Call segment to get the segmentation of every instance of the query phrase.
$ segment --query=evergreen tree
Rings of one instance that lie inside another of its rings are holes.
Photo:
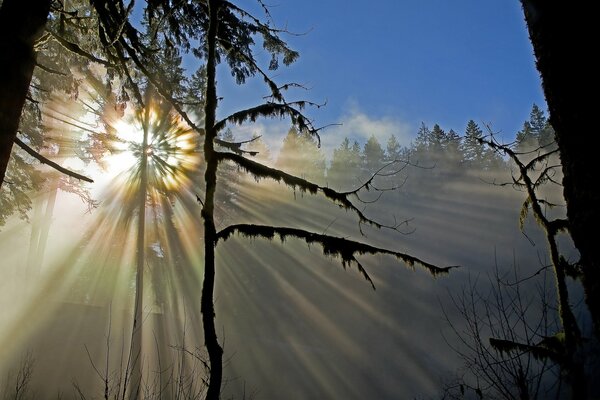
[[[481,165],[481,164],[485,157],[486,150],[486,146],[482,145],[478,140],[483,139],[483,132],[474,120],[469,120],[465,132],[464,138],[462,144],[462,151],[465,162],[470,165]]]
[[[460,150],[461,144],[461,139],[459,135],[451,128],[446,134],[445,139],[445,146],[444,150],[446,151],[447,156],[451,157],[458,161],[462,161],[462,155]]]
[[[428,151],[434,152],[435,157],[442,155],[447,146],[448,142],[448,138],[446,133],[438,124],[434,124],[429,137],[430,139],[428,147]]]
[[[385,161],[385,155],[384,151],[376,137],[372,134],[367,141],[364,146],[362,155],[364,171],[368,174],[372,174],[382,167]]]
[[[300,132],[297,128],[292,127],[284,139],[283,144],[276,162],[276,167],[314,181],[320,182],[324,182],[325,170],[325,158],[316,140],[309,132],[305,131]]]
[[[389,138],[386,147],[385,157],[385,161],[390,162],[402,159],[402,147],[398,141],[395,135],[392,134]]]
[[[550,144],[554,141],[554,131],[544,113],[536,104],[533,104],[529,120],[524,122],[522,130],[519,131],[516,136],[517,148],[518,151],[527,151],[542,146],[546,146]]]
[[[429,147],[432,140],[431,134],[431,130],[422,122],[415,139],[413,143],[413,148],[415,152],[422,153],[428,150]]]
[[[327,178],[328,184],[335,187],[339,187],[343,189],[348,189],[359,184],[358,178],[360,174],[360,164],[361,166],[360,150],[357,142],[355,141],[351,146],[350,141],[347,136],[337,149],[334,149],[331,165],[327,172]]]

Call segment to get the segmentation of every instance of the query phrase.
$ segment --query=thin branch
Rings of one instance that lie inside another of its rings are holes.
[[[15,137],[14,142],[18,145],[30,155],[42,163],[47,165],[60,172],[68,176],[91,183],[93,183],[93,180],[85,176],[69,170],[50,160],[40,154],[23,142],[19,138]]]
[[[53,69],[42,64],[38,62],[36,62],[36,66],[45,71],[52,74],[55,74],[63,76],[67,76],[67,74],[63,72]]]
[[[258,178],[267,178],[272,179],[278,182],[282,182],[289,187],[314,194],[321,192],[326,197],[331,200],[341,208],[352,211],[358,216],[360,224],[365,224],[373,226],[379,229],[384,228],[398,231],[399,225],[386,225],[375,221],[369,218],[357,207],[350,201],[349,197],[353,196],[357,197],[357,193],[360,189],[348,192],[341,193],[330,188],[318,185],[309,181],[284,172],[278,169],[268,167],[262,164],[233,153],[215,152],[215,156],[221,161],[226,160],[232,161],[244,170]],[[368,185],[360,185],[366,189]]]
[[[115,67],[114,65],[107,61],[96,57],[90,53],[84,50],[78,45],[74,43],[70,42],[63,38],[59,35],[48,29],[47,30],[65,49],[90,60],[108,67]]]

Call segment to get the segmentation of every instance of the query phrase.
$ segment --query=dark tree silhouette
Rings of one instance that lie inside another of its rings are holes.
[[[575,244],[581,255],[580,263],[581,275],[588,305],[594,322],[596,334],[600,336],[600,256],[597,250],[597,232],[600,225],[600,193],[597,189],[597,154],[600,143],[600,136],[590,131],[589,117],[595,113],[595,102],[588,100],[594,96],[593,87],[597,86],[598,76],[593,62],[588,59],[596,43],[594,36],[596,23],[594,14],[581,4],[566,5],[561,2],[537,0],[521,0],[522,4],[544,91],[549,110],[550,122],[554,129],[562,163],[564,194],[567,206],[568,228]]]
[[[206,186],[203,203],[205,267],[201,304],[201,308],[206,348],[209,356],[210,376],[206,399],[219,399],[222,379],[223,352],[215,330],[214,289],[216,268],[215,261],[215,248],[219,240],[225,240],[233,234],[271,239],[278,235],[282,240],[290,237],[321,245],[325,254],[340,257],[344,266],[355,263],[361,274],[372,283],[368,273],[355,256],[362,254],[387,254],[395,256],[409,265],[419,264],[434,274],[447,272],[450,268],[440,268],[409,255],[341,238],[311,232],[298,228],[240,224],[231,225],[217,232],[214,215],[214,202],[217,185],[217,171],[221,162],[229,160],[258,179],[273,179],[295,189],[313,194],[320,193],[335,204],[356,214],[360,222],[381,228],[386,226],[370,219],[352,203],[351,199],[359,190],[368,188],[373,178],[354,191],[338,192],[286,173],[278,169],[271,168],[247,158],[243,149],[234,143],[217,143],[217,134],[228,125],[254,121],[260,117],[289,117],[298,131],[309,134],[319,141],[319,130],[302,114],[301,109],[307,102],[287,102],[284,97],[284,91],[296,85],[277,85],[258,64],[251,47],[254,34],[259,35],[266,43],[265,47],[273,56],[269,68],[276,69],[281,55],[285,65],[293,62],[299,55],[290,49],[279,37],[280,31],[267,25],[231,3],[221,0],[208,0],[208,26],[205,39],[206,77],[204,132],[204,155],[206,162],[205,182]],[[259,74],[271,92],[266,102],[257,106],[231,114],[220,121],[215,118],[218,105],[216,66],[225,54],[233,75],[242,84],[249,75]],[[219,151],[214,146],[220,145],[234,151]]]
[[[41,35],[48,16],[51,0],[4,0],[0,9],[0,185],[3,183],[11,152],[17,133],[19,122],[36,62],[36,55],[34,49],[34,43]]]
[[[568,221],[563,218],[551,218],[544,209],[555,207],[553,203],[542,197],[540,192],[546,183],[557,183],[554,179],[558,165],[551,159],[558,152],[550,146],[535,149],[527,155],[532,159],[527,162],[522,160],[524,154],[516,152],[508,146],[498,143],[493,136],[489,139],[478,139],[480,143],[488,146],[492,149],[509,157],[516,167],[516,172],[513,176],[510,185],[526,193],[526,198],[522,206],[520,223],[522,227],[527,216],[530,212],[544,233],[550,257],[550,266],[553,270],[556,286],[557,311],[560,330],[553,335],[545,338],[534,344],[518,342],[512,339],[500,338],[490,338],[490,344],[499,351],[514,354],[525,352],[531,353],[535,358],[548,360],[558,364],[565,375],[570,386],[573,399],[584,399],[588,390],[584,369],[585,357],[582,345],[583,341],[581,330],[573,312],[569,297],[569,290],[567,284],[567,276],[573,273],[573,268],[560,253],[558,235],[568,227]]]
[[[529,282],[520,282],[516,266],[511,274],[501,274],[496,266],[494,275],[489,275],[487,283],[469,276],[468,284],[460,292],[451,294],[452,303],[450,307],[443,306],[444,315],[450,327],[451,333],[458,340],[458,344],[449,344],[463,362],[463,366],[458,370],[457,375],[444,385],[443,399],[461,399],[468,398],[529,400],[551,398],[561,394],[562,386],[556,382],[561,380],[559,367],[546,357],[539,357],[531,351],[505,352],[496,350],[497,342],[520,343],[533,349],[546,339],[552,336],[557,324],[552,312],[545,276],[543,282],[536,288]],[[457,319],[450,317],[452,309],[458,313]]]

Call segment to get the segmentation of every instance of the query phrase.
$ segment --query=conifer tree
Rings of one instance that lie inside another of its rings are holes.
[[[389,138],[387,142],[385,154],[385,162],[391,162],[395,160],[400,160],[402,157],[402,147],[398,141],[395,135],[392,134]]]
[[[364,170],[367,174],[376,172],[380,167],[381,168],[385,161],[385,155],[384,151],[376,137],[372,134],[367,141],[364,146],[362,155],[363,161],[363,166]]]
[[[533,104],[529,120],[524,122],[522,130],[517,133],[516,140],[519,151],[526,151],[534,149],[538,147],[546,147],[554,141],[554,131],[544,113],[536,104]]]

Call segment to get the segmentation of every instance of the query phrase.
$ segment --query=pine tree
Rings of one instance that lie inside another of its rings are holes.
[[[413,145],[414,151],[418,153],[422,153],[426,152],[429,148],[432,141],[432,137],[431,130],[424,124],[426,123],[422,123],[418,131],[415,139]]]
[[[402,147],[398,141],[395,135],[392,134],[389,138],[387,142],[385,154],[385,161],[390,162],[402,159]]]
[[[348,189],[359,184],[358,177],[360,174],[360,168],[361,164],[360,151],[358,144],[356,141],[351,145],[350,140],[346,137],[338,148],[334,149],[330,168],[327,171],[327,183],[333,187],[338,187],[344,189]]]
[[[275,165],[276,167],[310,180],[317,182],[324,182],[325,170],[325,158],[315,139],[306,131],[300,132],[295,128],[291,128],[285,138]]]
[[[384,151],[376,137],[372,134],[367,141],[364,146],[362,155],[363,163],[363,167],[364,171],[368,174],[372,174],[382,167],[385,161],[385,155]]]
[[[522,130],[517,133],[516,137],[517,147],[518,151],[526,151],[534,149],[541,146],[542,147],[550,145],[554,140],[554,131],[544,113],[536,104],[533,104],[529,120],[524,122]]]

